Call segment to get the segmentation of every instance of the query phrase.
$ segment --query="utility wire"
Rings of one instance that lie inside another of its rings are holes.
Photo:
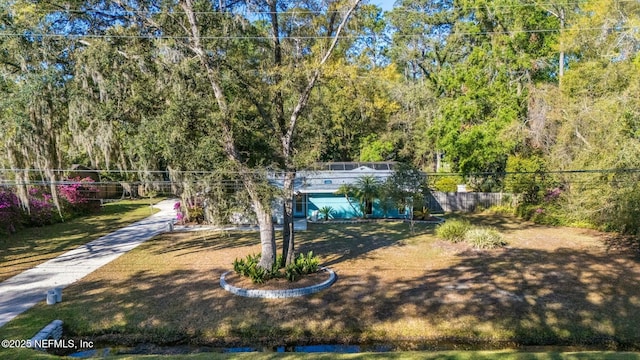
[[[74,34],[37,33],[33,32],[16,33],[5,32],[0,34],[0,37],[24,37],[33,39],[40,38],[53,38],[69,40],[78,39],[138,39],[161,40],[189,40],[190,36],[162,35],[124,35],[84,34],[80,35]],[[497,35],[530,34],[556,33],[561,31],[568,32],[585,32],[594,31],[603,32],[603,27],[593,27],[591,28],[549,29],[530,29],[502,31],[458,32],[454,30],[447,35],[472,36]],[[268,35],[261,36],[255,35],[250,35],[242,36],[238,35],[228,36],[204,36],[199,37],[203,40],[272,40],[272,37]],[[312,36],[283,36],[279,38],[282,40],[325,40],[335,38],[329,35],[325,36],[314,35]],[[430,36],[423,33],[415,34],[404,34],[395,32],[391,34],[395,38],[423,38]],[[378,35],[372,35],[362,34],[360,35],[340,35],[339,39],[363,39],[378,38]],[[630,27],[611,27],[607,29],[617,33],[631,30],[636,31],[640,31],[639,27],[628,26]]]
[[[97,13],[103,13],[109,15],[129,14],[152,15],[161,15],[165,14],[178,15],[186,14],[181,10],[175,10],[170,12],[166,12],[150,10],[135,10],[119,8],[118,11],[107,9],[69,9],[45,10],[47,9],[33,9],[32,12],[44,14],[53,13],[70,13],[74,14]],[[586,0],[580,1],[568,1],[563,3],[551,2],[534,2],[523,4],[482,5],[465,7],[465,9],[473,9],[477,7],[495,9],[519,9],[533,7],[540,7],[542,11],[546,11],[544,7],[563,6],[578,6],[582,4],[587,4]],[[259,15],[269,16],[274,13],[270,11],[266,11],[242,9],[238,11],[194,11],[194,15],[222,15],[226,16],[233,15],[260,16]],[[275,14],[285,15],[298,14],[302,15],[313,14],[344,14],[347,10],[318,10],[294,8],[289,10],[279,11]],[[423,14],[426,12],[421,9],[411,9],[410,6],[394,6],[391,11],[406,14]],[[617,0],[616,3],[633,3],[639,0]],[[460,10],[464,8],[459,6],[451,6],[445,10]],[[423,5],[422,9],[433,9]],[[442,9],[439,5],[435,10]],[[379,5],[373,4],[362,4],[365,5]]]

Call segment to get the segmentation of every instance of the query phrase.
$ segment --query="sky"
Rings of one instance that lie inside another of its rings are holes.
[[[396,0],[371,0],[370,2],[371,4],[376,5],[380,7],[385,11],[391,10]]]

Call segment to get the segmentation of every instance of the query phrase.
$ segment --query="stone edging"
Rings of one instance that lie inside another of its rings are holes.
[[[338,219],[332,219],[328,221],[319,220],[317,221],[308,221],[308,224],[322,224],[320,225],[328,224],[326,225],[335,224],[349,224],[370,223],[393,222],[397,222],[410,223],[412,220],[397,218],[378,218],[374,219],[356,219],[352,220],[346,219],[342,220]],[[440,217],[436,216],[431,216],[437,220],[414,220],[414,223],[419,224],[440,224],[446,221],[445,218]]]
[[[40,347],[43,341],[48,339],[59,340],[62,336],[63,326],[63,322],[60,320],[54,320],[42,329],[32,338],[30,340],[31,347],[40,350],[44,350]]]
[[[329,273],[329,279],[321,283],[303,288],[282,290],[269,290],[245,289],[233,286],[227,283],[225,278],[227,274],[232,272],[228,271],[221,275],[220,282],[221,287],[234,294],[240,296],[254,298],[286,298],[303,296],[318,292],[331,286],[336,281],[337,277],[334,271],[325,267],[321,267],[319,271],[325,271]]]

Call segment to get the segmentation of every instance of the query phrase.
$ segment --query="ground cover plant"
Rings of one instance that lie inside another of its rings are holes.
[[[245,277],[250,278],[254,284],[263,284],[273,279],[279,279],[284,278],[291,282],[293,282],[304,276],[317,272],[319,267],[319,261],[317,257],[313,255],[313,251],[310,251],[306,254],[300,254],[293,260],[291,264],[285,266],[284,260],[282,256],[278,256],[272,269],[266,270],[258,266],[260,258],[260,254],[249,255],[244,258],[238,258],[233,261],[233,268],[236,274]]]
[[[478,249],[490,249],[504,247],[507,243],[502,235],[498,230],[492,227],[482,226],[473,226],[467,219],[452,219],[437,226],[434,234],[439,238],[455,243],[463,241],[472,246]]]
[[[485,349],[524,346],[571,346],[590,349],[639,350],[640,342],[637,326],[640,321],[640,265],[637,251],[624,247],[616,237],[591,230],[551,227],[522,222],[510,216],[474,215],[469,218],[472,225],[497,228],[509,243],[508,247],[496,249],[475,249],[468,244],[438,240],[431,226],[417,224],[413,237],[405,223],[375,223],[344,225],[310,224],[309,231],[298,233],[300,252],[314,251],[323,266],[328,266],[338,273],[338,280],[331,288],[310,296],[290,299],[253,299],[234,296],[219,287],[219,275],[232,269],[232,260],[259,251],[256,233],[196,233],[166,234],[149,241],[66,289],[64,302],[53,306],[39,305],[0,329],[0,338],[29,336],[45,323],[58,318],[64,321],[68,336],[124,345],[134,345],[142,342],[218,346],[264,346],[318,343],[391,343],[402,349]]]
[[[14,234],[1,234],[0,239],[0,280],[5,280],[24,271],[76,247],[96,239],[131,223],[142,219],[157,211],[150,208],[148,199],[145,200],[124,200],[105,204],[100,212],[89,217],[79,218],[60,223],[39,227],[25,228]]]

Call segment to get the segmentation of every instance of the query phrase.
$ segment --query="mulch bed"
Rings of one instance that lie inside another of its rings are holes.
[[[315,285],[323,282],[329,279],[329,273],[325,271],[318,271],[318,272],[306,275],[294,282],[290,282],[286,279],[282,278],[271,279],[263,284],[254,284],[250,278],[239,275],[235,272],[231,272],[224,278],[229,285],[244,289],[271,290],[280,290],[297,289]]]

